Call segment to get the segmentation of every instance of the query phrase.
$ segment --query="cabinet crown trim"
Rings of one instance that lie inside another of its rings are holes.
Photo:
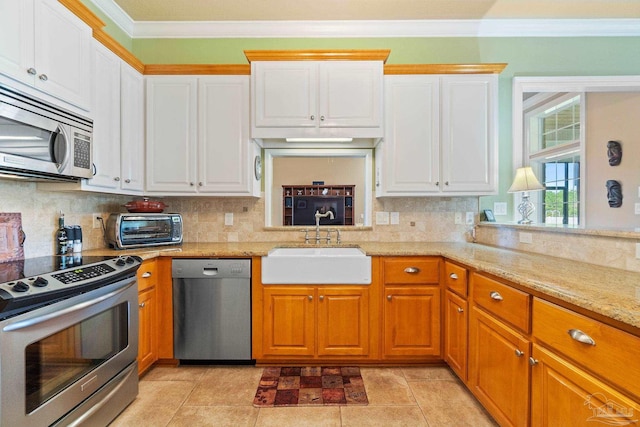
[[[385,62],[390,54],[390,49],[379,49],[377,50],[245,50],[244,53],[249,62],[256,61],[294,61],[298,60],[311,61],[334,60],[354,60],[352,61],[379,60]]]
[[[390,75],[417,74],[500,74],[508,64],[506,63],[480,63],[476,64],[384,64],[384,75]]]

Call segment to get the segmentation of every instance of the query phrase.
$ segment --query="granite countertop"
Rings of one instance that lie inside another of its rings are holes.
[[[514,283],[535,293],[543,294],[605,316],[638,329],[636,334],[640,335],[640,273],[611,268],[549,256],[492,247],[473,243],[365,242],[349,242],[341,246],[358,246],[370,256],[441,256]],[[306,246],[300,243],[272,242],[245,242],[241,243],[188,243],[175,247],[158,247],[150,249],[117,251],[108,249],[97,249],[84,252],[89,255],[124,255],[135,254],[147,259],[160,256],[181,257],[204,257],[209,256],[232,257],[247,257],[267,255],[268,251],[276,247]]]

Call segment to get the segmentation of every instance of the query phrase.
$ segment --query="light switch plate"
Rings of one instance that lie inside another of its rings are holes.
[[[519,235],[519,239],[520,243],[531,244],[532,242],[532,233],[520,232]]]
[[[390,221],[391,225],[399,225],[400,223],[400,217],[399,212],[391,212],[390,215]]]
[[[472,212],[466,212],[465,221],[466,225],[470,225],[474,224],[474,213]]]
[[[233,224],[233,213],[225,213],[225,226],[232,226]]]
[[[376,213],[376,224],[379,225],[388,225],[389,223],[389,212],[379,211],[377,212]]]
[[[493,204],[494,210],[494,215],[507,215],[507,203],[505,202],[494,202],[494,206]]]

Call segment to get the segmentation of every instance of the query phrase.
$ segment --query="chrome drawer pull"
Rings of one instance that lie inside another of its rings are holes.
[[[518,349],[515,350],[515,355],[518,357],[522,357],[524,354],[524,352]]]
[[[151,277],[152,273],[151,275],[151,272],[146,272],[142,274],[141,277],[143,278],[147,278]]]
[[[494,300],[498,301],[502,301],[503,299],[503,298],[500,293],[496,291],[492,291],[490,294],[490,297]]]
[[[464,311],[465,310],[459,307],[457,309],[458,314],[459,313],[463,313]]]
[[[416,267],[408,267],[404,269],[404,272],[410,274],[416,274],[420,272],[420,269]]]
[[[569,329],[568,332],[572,339],[582,343],[594,346],[596,345],[595,341],[589,336],[580,330],[578,329]]]
[[[453,273],[451,273],[449,277],[454,280],[457,280],[458,278],[457,274]]]

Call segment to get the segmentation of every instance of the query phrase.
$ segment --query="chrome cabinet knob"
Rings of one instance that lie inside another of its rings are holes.
[[[27,69],[27,73],[31,75],[36,75],[37,72],[35,68],[31,67]]]
[[[458,278],[457,274],[455,273],[451,273],[449,277],[453,280],[457,280]]]
[[[192,182],[189,183],[190,186],[194,186],[194,183]]]
[[[148,278],[152,276],[152,273],[150,272],[146,272],[142,274],[141,277],[144,278]]]
[[[529,359],[529,364],[532,366],[538,365],[539,361],[530,356]]]
[[[37,77],[42,81],[43,81],[43,82],[48,80],[48,76],[46,74],[42,74]]]
[[[439,181],[436,181],[435,184],[435,186],[439,186]]]
[[[323,301],[324,300],[324,296],[322,295],[320,295],[319,298],[320,301]]]
[[[139,303],[139,307],[142,308],[146,307],[145,306],[145,302],[141,302],[143,303]]]
[[[325,119],[324,115],[323,117],[322,115],[320,118],[321,121],[324,121]]]
[[[310,118],[310,120],[313,120],[311,121],[315,120],[315,115],[311,115]]]
[[[459,307],[457,309],[458,314],[459,313],[463,313],[464,311],[464,309]]]
[[[445,186],[448,186],[449,184],[449,183],[447,180],[445,183]]]
[[[387,295],[387,297],[386,297],[388,301],[391,301],[392,299],[392,295]]]
[[[119,182],[120,181],[120,177],[114,177],[114,181]]]
[[[125,183],[129,184],[131,181],[130,179],[125,179]]]
[[[311,301],[313,300],[313,296],[312,295],[308,295],[308,300]]]
[[[515,355],[518,357],[522,357],[524,354],[524,352],[518,349],[515,350]]]

